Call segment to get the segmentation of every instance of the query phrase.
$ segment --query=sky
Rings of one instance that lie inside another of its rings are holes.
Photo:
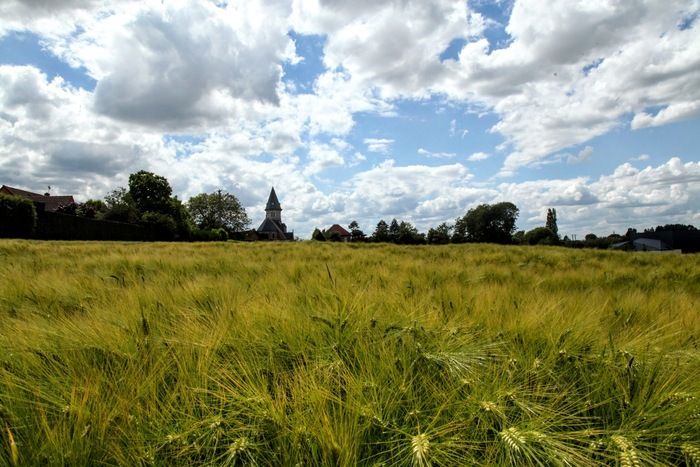
[[[560,235],[606,234],[669,223],[700,224],[700,0],[352,0],[215,0],[3,0],[0,4],[0,183],[34,191],[74,195],[78,201],[99,198],[127,183],[129,174],[145,169],[167,177],[180,200],[221,189],[239,197],[255,227],[262,221],[270,186],[274,186],[283,208],[283,220],[299,237],[308,238],[314,228],[357,221],[370,234],[380,219],[411,221],[422,231],[455,219],[479,204],[509,201],[519,206],[518,230],[544,225],[548,207],[557,209]]]

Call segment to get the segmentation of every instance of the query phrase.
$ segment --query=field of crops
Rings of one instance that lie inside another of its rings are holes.
[[[281,244],[152,244],[1,241],[0,246],[0,464],[15,465],[352,465],[700,465],[700,256],[650,254],[481,245],[417,247],[309,243]]]

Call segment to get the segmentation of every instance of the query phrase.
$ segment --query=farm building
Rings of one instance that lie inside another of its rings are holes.
[[[48,193],[42,194],[35,193],[4,185],[0,189],[0,193],[13,196],[18,196],[32,201],[36,207],[37,211],[54,212],[61,206],[75,203],[73,196],[52,196]]]
[[[646,232],[638,234],[630,241],[626,241],[611,245],[612,248],[640,251],[668,251],[679,250],[685,253],[700,252],[700,231],[658,231],[656,232]]]
[[[258,228],[257,233],[260,239],[271,240],[294,240],[294,232],[287,232],[287,226],[282,221],[281,214],[282,208],[275,192],[274,187],[272,187],[265,210],[266,212],[266,216],[264,220]]]
[[[352,238],[352,234],[344,228],[338,224],[333,224],[330,228],[325,231],[327,237],[331,239],[335,233],[341,238],[339,239],[344,242],[349,242]]]

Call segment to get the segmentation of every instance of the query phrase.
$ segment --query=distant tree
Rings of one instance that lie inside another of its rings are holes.
[[[247,215],[245,209],[234,195],[219,190],[209,194],[203,193],[190,198],[187,204],[187,208],[195,224],[201,229],[218,229],[223,228],[233,232],[238,231],[243,231],[250,224],[250,220]]]
[[[353,220],[349,225],[348,227],[351,233],[351,240],[354,241],[358,241],[364,239],[365,235],[363,231],[359,229],[359,223],[358,225],[357,221]]]
[[[77,215],[82,217],[91,218],[101,218],[107,210],[106,204],[100,200],[93,200],[91,199],[79,204],[77,208]]]
[[[584,237],[586,241],[593,241],[597,239],[598,238],[595,234],[591,233],[587,234]]]
[[[400,232],[400,226],[396,218],[394,218],[391,222],[389,226],[388,233],[390,243],[391,242],[396,243],[398,240]]]
[[[103,219],[113,221],[130,223],[134,223],[138,222],[140,216],[127,189],[123,187],[119,187],[105,196],[104,201],[106,209],[102,216]]]
[[[552,208],[547,211],[546,223],[545,227],[551,231],[558,237],[557,215],[556,210]]]
[[[372,235],[372,241],[377,242],[388,242],[390,238],[389,235],[389,228],[386,222],[382,218],[378,223]]]
[[[326,237],[326,239],[332,242],[341,242],[342,240],[340,233],[335,231],[329,232],[325,231],[324,234]]]
[[[446,244],[450,242],[452,228],[454,227],[446,223],[442,223],[435,228],[429,228],[427,235],[426,240],[428,244]]]
[[[637,230],[633,228],[628,228],[625,235],[625,239],[628,241],[632,241],[635,236],[636,236],[637,232]]]
[[[524,240],[525,232],[524,230],[520,230],[513,234],[513,243],[516,244],[524,244]]]
[[[661,226],[657,226],[655,230],[656,232],[665,231],[672,231],[676,232],[683,231],[696,231],[697,229],[693,225],[677,224],[668,224]]]
[[[453,233],[451,239],[452,243],[464,243],[468,241],[467,225],[466,216],[462,216],[464,217],[457,218],[453,229]]]
[[[172,189],[166,178],[143,170],[129,175],[129,193],[137,210],[141,213],[149,212],[166,213],[169,209],[169,201],[172,194]]]
[[[420,234],[416,228],[410,222],[402,221],[398,225],[398,233],[395,242],[399,244],[418,244],[425,243],[425,239],[424,235]]]
[[[523,241],[527,244],[530,245],[556,245],[559,239],[557,235],[547,227],[537,227],[525,233]]]
[[[176,233],[175,238],[179,240],[189,240],[194,227],[191,216],[185,205],[176,197],[171,197],[168,202],[165,214],[170,216],[174,221],[176,225]]]
[[[317,228],[315,228],[312,235],[312,240],[320,241],[324,241],[326,240],[325,236],[323,232]]]
[[[488,242],[506,244],[511,243],[516,221],[518,216],[519,210],[513,203],[507,202],[502,202],[493,205],[483,204],[469,210],[462,219],[457,219],[453,236],[453,241]]]

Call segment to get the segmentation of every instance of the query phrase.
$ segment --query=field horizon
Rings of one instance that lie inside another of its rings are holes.
[[[700,256],[481,244],[430,246],[318,243],[191,243],[59,242],[1,240],[0,251],[0,464],[11,465],[590,465],[700,465],[700,316]]]

